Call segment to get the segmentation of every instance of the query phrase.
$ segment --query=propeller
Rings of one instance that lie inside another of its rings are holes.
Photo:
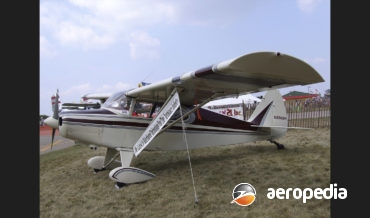
[[[51,149],[52,149],[54,138],[56,130],[57,129],[59,128],[58,122],[59,116],[59,103],[60,103],[59,99],[58,88],[56,94],[51,97],[51,102],[52,106],[53,116],[51,116],[44,120],[44,123],[50,127],[52,128],[52,134]]]

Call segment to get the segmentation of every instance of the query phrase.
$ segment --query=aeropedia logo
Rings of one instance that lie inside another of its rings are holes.
[[[268,188],[267,198],[271,199],[275,199],[273,198],[282,199],[290,199],[288,198],[293,197],[296,199],[302,199],[303,203],[307,203],[307,199],[313,199],[311,198],[318,199],[343,199],[347,198],[347,190],[344,188],[337,188],[337,184],[335,183],[330,185],[328,188],[323,189],[319,188],[315,188],[314,190],[310,188],[304,188],[303,190],[299,188],[287,188],[286,190],[282,188],[277,188],[276,190],[273,188]]]
[[[232,195],[232,196],[234,200],[230,202],[233,203],[235,203],[241,206],[246,206],[251,205],[254,201],[256,197],[256,191],[254,187],[248,183],[240,183],[234,187]]]
[[[268,188],[267,199],[274,199],[276,198],[281,200],[288,199],[292,197],[296,199],[302,199],[302,202],[305,203],[309,200],[314,198],[315,199],[347,199],[347,190],[344,188],[338,188],[336,183],[330,184],[328,188],[323,189],[319,188],[311,189],[313,188],[304,188],[303,190],[299,188],[286,188],[288,189],[280,188],[275,189],[273,188]],[[249,206],[255,201],[256,197],[256,190],[251,184],[247,183],[240,183],[234,187],[232,194],[233,199],[230,203],[235,203],[241,206]]]

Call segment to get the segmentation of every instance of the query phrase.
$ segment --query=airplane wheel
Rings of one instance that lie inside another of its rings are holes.
[[[116,182],[115,186],[118,190],[119,189],[126,185],[125,183]]]
[[[105,168],[99,169],[94,168],[93,171],[94,169],[94,173],[98,173],[97,172],[105,170]]]

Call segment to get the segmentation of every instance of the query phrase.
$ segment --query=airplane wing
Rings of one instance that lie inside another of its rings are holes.
[[[100,104],[98,103],[63,103],[62,106],[63,109],[74,109],[85,108],[83,109],[90,108],[100,108]]]
[[[100,100],[102,104],[103,103],[104,103],[107,98],[112,94],[110,93],[88,93],[90,94],[86,94],[81,97],[83,101],[85,101],[89,99],[91,99]]]
[[[256,52],[247,54],[200,69],[144,86],[132,90],[127,93],[128,96],[141,100],[149,102],[164,102],[175,87],[178,89],[181,103],[185,105],[191,105],[200,104],[205,101],[209,101],[211,96],[224,97],[242,94],[252,93],[298,85],[305,85],[324,81],[320,74],[312,67],[300,59],[284,54],[273,52]]]

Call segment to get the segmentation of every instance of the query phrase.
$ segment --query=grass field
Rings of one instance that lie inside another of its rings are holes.
[[[190,152],[191,164],[194,177],[194,187],[192,180],[187,151],[170,151],[142,152],[139,157],[133,159],[132,166],[140,168],[156,174],[155,178],[144,183],[128,185],[120,189],[114,187],[115,182],[108,178],[109,171],[102,171],[94,174],[92,169],[87,166],[87,160],[92,156],[105,154],[105,149],[90,150],[88,147],[77,145],[65,149],[44,154],[40,156],[40,217],[196,217],[304,217],[330,217],[330,200],[324,199],[319,200],[312,198],[303,203],[301,199],[272,199],[267,198],[268,188],[302,188],[328,188],[330,184],[330,128],[325,128],[307,130],[289,130],[287,135],[277,141],[285,145],[285,149],[279,151],[275,145],[267,141],[192,150]],[[238,183],[250,183],[256,190],[256,199],[250,206],[244,207],[231,202],[233,189]],[[199,202],[195,204],[195,196]]]

